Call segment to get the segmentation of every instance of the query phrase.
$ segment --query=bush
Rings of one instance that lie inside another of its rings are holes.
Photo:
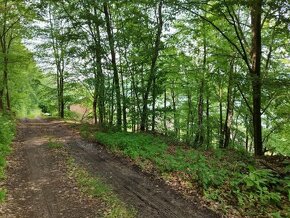
[[[145,165],[149,162],[164,175],[168,175],[179,176],[184,175],[185,182],[198,185],[200,191],[204,194],[206,198],[219,202],[223,208],[232,205],[240,208],[242,214],[256,217],[257,216],[273,212],[279,209],[279,214],[284,215],[288,213],[285,209],[289,205],[290,195],[289,189],[290,185],[289,177],[282,178],[275,174],[270,170],[259,167],[256,163],[253,157],[241,150],[232,149],[222,150],[221,149],[204,151],[200,149],[187,148],[180,146],[170,146],[160,137],[142,133],[108,132],[96,132],[95,139],[112,150],[116,150],[133,159],[138,159],[137,163],[141,166]],[[173,178],[174,181],[181,178]]]
[[[0,114],[0,180],[4,178],[5,176],[4,171],[6,163],[5,162],[5,157],[10,153],[11,149],[9,145],[10,145],[13,139],[15,131],[15,123],[11,117],[7,115]],[[5,196],[5,190],[0,189],[0,202],[3,201],[3,200]]]

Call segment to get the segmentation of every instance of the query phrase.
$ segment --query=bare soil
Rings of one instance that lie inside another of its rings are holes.
[[[87,170],[93,175],[99,176],[107,183],[111,185],[113,189],[128,206],[133,206],[138,212],[138,217],[154,218],[156,217],[167,218],[198,217],[202,218],[219,217],[216,213],[202,206],[199,202],[189,201],[184,198],[161,181],[141,171],[124,158],[120,158],[109,152],[101,145],[83,140],[76,131],[69,128],[64,122],[58,121],[36,120],[24,120],[18,126],[18,134],[13,146],[14,150],[8,161],[7,176],[6,185],[8,192],[8,198],[6,202],[0,206],[0,217],[35,217],[39,218],[44,217],[99,217],[103,207],[102,203],[97,200],[84,196],[77,187],[73,179],[69,178],[65,164],[66,157],[59,152],[57,153],[48,148],[47,144],[50,138],[64,143],[69,154],[75,158],[76,162]]]

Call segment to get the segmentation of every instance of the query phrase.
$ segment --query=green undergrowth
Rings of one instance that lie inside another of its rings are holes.
[[[179,146],[170,146],[163,140],[159,137],[147,134],[141,133],[109,132],[95,132],[95,140],[105,145],[113,151],[116,151],[136,161],[141,167],[146,168],[146,164],[151,164],[165,178],[179,177],[192,185],[189,187],[198,187],[199,191],[206,199],[219,203],[220,209],[226,212],[231,208],[237,210],[243,216],[260,217],[286,217],[290,215],[289,211],[290,189],[290,177],[278,175],[273,171],[269,169],[259,167],[254,158],[244,151],[233,150],[198,150],[191,148]]]
[[[104,214],[104,218],[132,218],[136,217],[136,212],[133,208],[129,208],[125,203],[120,200],[116,194],[115,194],[110,186],[106,184],[99,178],[95,176],[93,177],[85,170],[77,166],[73,159],[71,157],[68,161],[68,166],[72,177],[76,179],[77,182],[81,188],[83,192],[88,194],[93,197],[97,198],[104,202],[106,207]]]
[[[0,114],[0,181],[4,179],[5,179],[5,169],[6,163],[5,159],[7,155],[11,152],[11,148],[10,145],[14,137],[15,133],[15,123],[14,119],[7,115]],[[0,202],[2,202],[5,198],[5,196],[6,190],[2,189],[0,189]]]
[[[64,147],[64,144],[58,141],[51,138],[50,138],[47,144],[49,148],[54,149],[59,149]]]

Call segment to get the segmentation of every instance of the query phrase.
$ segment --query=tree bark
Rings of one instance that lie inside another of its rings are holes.
[[[234,106],[233,87],[232,88],[233,72],[233,62],[230,63],[229,79],[228,83],[227,102],[227,107],[226,116],[223,133],[224,133],[222,146],[223,148],[227,148],[229,145],[230,140],[231,128],[233,116]]]
[[[164,96],[164,103],[163,101],[164,106],[162,107],[164,107],[163,111],[164,109],[163,114],[164,112],[163,117],[163,123],[165,135],[167,135],[168,130],[167,125],[167,96],[166,89],[165,87]]]
[[[152,58],[151,63],[150,72],[146,89],[143,100],[143,108],[141,118],[141,122],[140,127],[141,131],[145,131],[147,125],[148,115],[148,100],[152,84],[155,76],[156,68],[156,64],[159,54],[160,47],[161,41],[161,37],[163,25],[163,19],[162,12],[163,2],[162,0],[159,2],[158,11],[158,27],[156,35],[156,37],[154,45]]]
[[[222,97],[222,89],[220,86],[219,93],[220,91],[219,96],[219,147],[222,148],[223,146],[223,135],[224,137],[223,130],[223,112]]]
[[[204,91],[204,79],[202,79],[202,80],[199,91],[198,104],[198,111],[197,130],[194,142],[194,144],[197,148],[198,147],[202,145],[204,141],[204,136],[203,119],[203,113],[204,97],[203,99]]]
[[[261,24],[262,4],[262,0],[251,0],[251,18],[252,40],[251,60],[252,68],[250,71],[252,82],[252,89],[253,111],[253,127],[254,145],[255,155],[260,156],[264,154],[263,150],[262,135],[261,107],[261,90],[262,86],[261,81],[261,48],[262,50],[261,41],[261,28],[262,28]]]
[[[127,111],[126,113],[127,107],[126,97],[125,86],[125,82],[124,80],[122,71],[120,71],[121,79],[122,91],[123,107],[122,106],[123,114],[123,130],[126,131],[127,131]]]
[[[121,100],[120,85],[118,71],[116,60],[116,56],[114,42],[114,36],[111,24],[111,20],[110,15],[108,4],[106,2],[103,4],[105,17],[106,25],[107,32],[109,43],[111,54],[112,63],[113,69],[114,79],[114,83],[116,95],[117,111],[117,126],[120,130],[121,129],[122,123],[122,117]]]
[[[153,82],[152,100],[152,129],[153,133],[155,130],[155,126],[156,122],[155,123],[156,113],[156,96],[157,98],[156,93],[156,77],[154,77]]]
[[[180,130],[179,125],[179,118],[176,106],[176,97],[177,97],[174,91],[175,84],[173,83],[171,90],[172,104],[174,116],[174,129],[175,135],[178,139],[179,137],[180,133],[179,135]]]
[[[207,144],[207,148],[209,148],[211,143],[211,135],[210,120],[210,105],[209,100],[209,96],[207,93],[206,104],[206,110],[207,126],[207,136],[206,140]]]

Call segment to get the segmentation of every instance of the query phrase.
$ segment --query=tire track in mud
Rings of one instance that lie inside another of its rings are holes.
[[[164,218],[203,218],[220,217],[216,213],[193,202],[188,201],[172,190],[165,184],[149,176],[132,166],[125,163],[126,161],[106,151],[104,147],[96,143],[89,143],[76,136],[74,139],[67,142],[68,149],[71,155],[75,158],[78,163],[86,168],[91,173],[102,177],[104,181],[112,185],[113,189],[121,198],[124,201],[131,205],[138,210],[138,217],[151,218],[159,217]]]
[[[13,217],[26,218],[58,218],[67,217],[71,218],[92,217],[99,217],[96,209],[100,208],[99,202],[86,198],[77,188],[75,182],[68,177],[65,165],[65,158],[49,149],[47,145],[49,137],[54,137],[54,127],[55,125],[43,120],[32,120],[28,121],[23,121],[18,124],[17,131],[17,136],[12,146],[13,150],[12,154],[8,158],[7,176],[6,183],[2,185],[7,188],[8,192],[7,199],[4,204],[0,205],[0,217],[7,218]]]

